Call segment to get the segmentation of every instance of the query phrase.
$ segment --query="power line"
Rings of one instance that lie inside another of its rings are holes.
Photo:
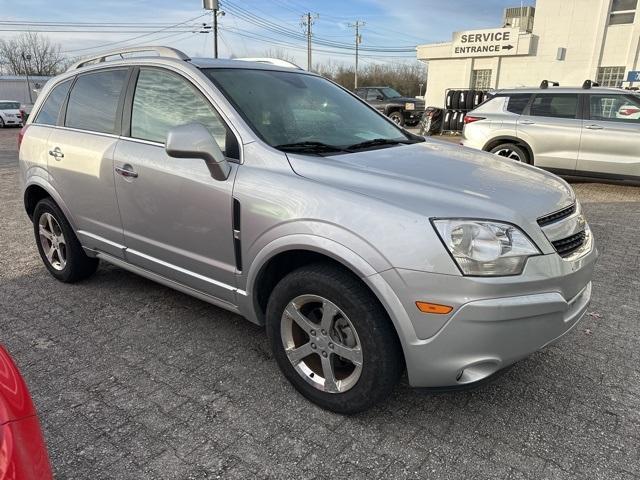
[[[99,49],[106,47],[120,44],[125,43],[145,37],[160,33],[167,30],[169,28],[163,28],[154,32],[148,33],[141,35],[118,41],[110,42],[99,45],[93,47],[89,47],[78,49],[69,50],[61,53],[71,53],[90,50]],[[203,17],[209,14],[205,13],[189,19],[172,25],[170,26],[173,27],[179,26]],[[159,40],[163,38],[157,38],[154,40]]]

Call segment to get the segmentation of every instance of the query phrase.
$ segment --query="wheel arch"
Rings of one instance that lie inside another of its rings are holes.
[[[494,138],[490,140],[483,146],[482,150],[489,152],[490,150],[499,145],[505,143],[512,143],[524,149],[527,154],[530,165],[534,165],[534,156],[533,151],[530,145],[525,141],[520,138],[513,136],[506,135],[502,135]]]
[[[256,257],[247,276],[247,290],[245,294],[245,305],[240,308],[248,319],[262,326],[265,322],[266,307],[270,293],[279,281],[292,271],[302,266],[313,263],[324,262],[334,265],[358,279],[373,295],[388,315],[404,352],[405,348],[407,328],[414,329],[410,323],[404,322],[394,314],[402,306],[395,295],[388,293],[390,289],[368,262],[347,247],[326,238],[314,238],[310,240],[307,236],[308,244],[301,243],[301,239],[291,243],[291,238],[286,240],[287,244],[280,240],[278,246],[268,249],[268,253]]]
[[[51,198],[62,211],[74,231],[76,230],[75,222],[71,213],[60,196],[56,191],[46,180],[39,176],[32,176],[29,180],[24,189],[23,199],[25,210],[30,219],[32,220],[34,209],[38,202],[44,198]]]

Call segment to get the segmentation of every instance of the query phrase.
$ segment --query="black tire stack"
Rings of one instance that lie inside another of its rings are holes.
[[[486,99],[487,92],[483,90],[465,89],[448,89],[445,95],[445,108],[442,120],[442,132],[454,133],[458,133],[462,131],[464,124],[464,118],[466,113],[474,109]]]

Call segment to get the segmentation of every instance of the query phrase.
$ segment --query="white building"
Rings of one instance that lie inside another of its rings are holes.
[[[558,82],[563,86],[580,86],[585,79],[594,79],[604,86],[640,86],[639,58],[640,44],[640,13],[637,0],[537,0],[535,7],[506,8],[502,26],[498,28],[453,33],[452,41],[417,46],[417,58],[428,63],[428,75],[426,95],[426,105],[443,106],[445,90],[449,88],[476,88],[480,89],[537,86],[544,79]],[[637,83],[626,83],[634,78]]]

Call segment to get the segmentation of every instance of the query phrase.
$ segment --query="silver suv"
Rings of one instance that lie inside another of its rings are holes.
[[[466,115],[462,142],[464,146],[487,151],[564,175],[619,179],[640,180],[640,97],[637,93],[620,89],[594,87],[587,80],[582,88],[565,88],[551,87],[536,89],[503,90],[496,92],[494,97]]]
[[[92,275],[101,259],[236,313],[266,328],[278,366],[300,393],[325,408],[344,413],[360,412],[388,395],[406,368],[410,384],[427,388],[476,383],[561,337],[578,323],[589,303],[596,251],[579,203],[569,185],[554,175],[491,155],[424,139],[405,131],[350,92],[317,75],[297,69],[235,60],[190,59],[174,49],[153,47],[159,55],[114,60],[108,54],[77,65],[46,85],[21,136],[20,160],[24,205],[33,223],[37,247],[49,273],[63,282],[75,282]]]

